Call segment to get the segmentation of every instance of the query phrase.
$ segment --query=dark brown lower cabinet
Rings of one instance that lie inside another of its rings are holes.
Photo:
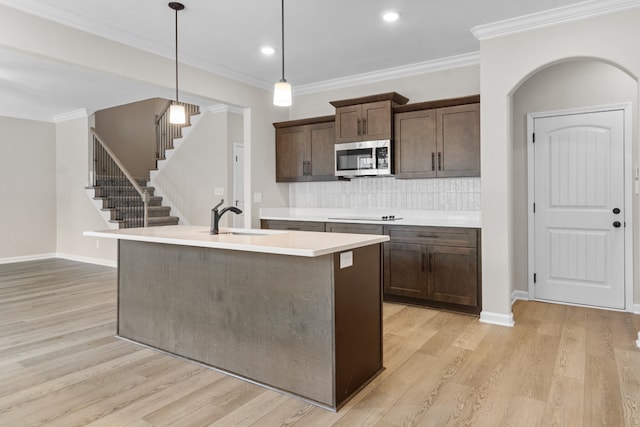
[[[479,230],[459,228],[388,226],[385,231],[391,236],[391,241],[384,243],[384,300],[424,305],[478,314],[481,309],[479,258],[478,254]]]
[[[473,307],[478,306],[478,283],[477,250],[472,248],[465,248],[441,246],[431,246],[429,250],[429,268],[427,292],[427,299],[434,301],[457,304]]]
[[[299,221],[277,220],[269,220],[261,219],[261,228],[264,229],[287,230],[296,231],[304,231],[325,232],[325,222],[305,221]]]
[[[428,288],[427,290],[428,279],[427,272],[425,268],[425,258],[427,255],[427,248],[425,245],[405,243],[396,243],[388,242],[384,244],[384,264],[383,268],[384,274],[384,295],[394,295],[411,298],[424,299],[428,298]]]
[[[350,233],[379,234],[388,234],[391,240],[383,244],[383,290],[384,300],[434,307],[455,311],[477,314],[481,312],[480,230],[471,228],[386,225],[350,223],[326,223],[299,221],[273,220],[262,220],[262,228]]]

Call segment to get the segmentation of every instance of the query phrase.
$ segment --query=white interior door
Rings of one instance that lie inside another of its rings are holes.
[[[535,257],[535,298],[540,299],[621,309],[625,307],[625,263],[624,160],[624,114],[622,110],[607,111],[539,118],[534,119],[535,205],[534,221]]]
[[[243,211],[243,213],[239,215],[233,215],[233,226],[237,228],[242,228],[244,225],[244,212],[245,208],[244,191],[244,145],[241,143],[233,143],[233,205],[237,207]]]

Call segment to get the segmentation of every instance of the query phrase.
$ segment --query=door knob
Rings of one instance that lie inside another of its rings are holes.
[[[613,211],[614,214],[618,214],[620,213],[620,209],[618,208],[614,208]]]
[[[617,221],[615,221],[614,220],[613,225],[615,228],[619,228],[621,226],[621,222]]]

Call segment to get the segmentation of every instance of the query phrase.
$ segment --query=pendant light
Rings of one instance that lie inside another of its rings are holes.
[[[281,28],[282,32],[281,36],[282,50],[281,54],[282,56],[282,77],[280,81],[276,83],[274,89],[274,93],[273,104],[277,106],[291,106],[292,104],[291,85],[286,81],[285,76],[285,68],[284,64],[285,60],[284,55],[284,0],[281,0]]]
[[[169,122],[173,124],[186,124],[186,114],[184,105],[181,105],[178,100],[178,11],[182,10],[186,7],[182,3],[176,2],[171,2],[167,5],[175,11],[175,82],[176,94],[175,101],[170,105],[169,116]]]

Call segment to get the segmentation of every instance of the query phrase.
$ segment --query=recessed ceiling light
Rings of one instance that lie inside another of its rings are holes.
[[[261,48],[261,53],[265,55],[271,55],[275,53],[275,49],[273,47],[267,46],[265,46]]]
[[[399,15],[398,13],[393,11],[388,11],[390,12],[385,12],[383,15],[383,19],[387,22],[393,22],[399,19]]]

